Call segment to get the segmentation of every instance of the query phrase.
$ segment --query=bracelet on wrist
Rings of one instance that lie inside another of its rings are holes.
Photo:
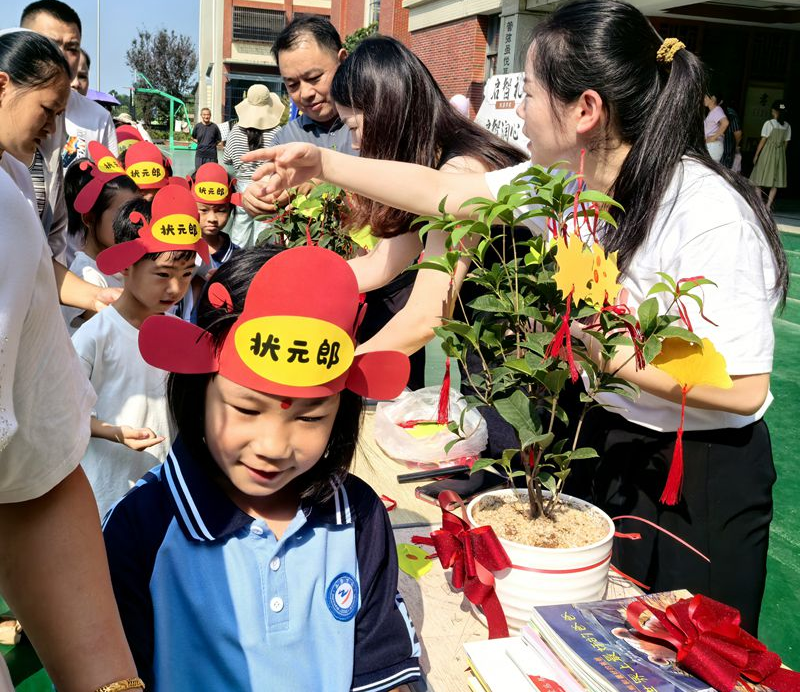
[[[113,682],[97,688],[94,692],[122,692],[129,690],[140,688],[144,691],[145,687],[144,682],[138,677],[134,677]]]

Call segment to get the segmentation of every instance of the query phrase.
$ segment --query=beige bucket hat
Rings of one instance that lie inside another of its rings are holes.
[[[278,125],[285,110],[285,106],[275,93],[274,95],[264,84],[253,84],[248,89],[246,98],[236,105],[235,110],[239,119],[238,123],[241,128],[255,128],[263,130],[271,129]]]

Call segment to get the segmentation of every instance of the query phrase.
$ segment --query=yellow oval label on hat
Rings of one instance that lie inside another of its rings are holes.
[[[187,214],[171,214],[155,221],[151,226],[151,232],[154,238],[159,241],[170,244],[181,245],[190,245],[195,243],[201,238],[198,221],[195,218]]]
[[[146,184],[151,184],[161,182],[166,176],[166,170],[163,165],[153,162],[142,161],[130,165],[125,172],[137,183]]]
[[[118,150],[121,154],[129,148],[136,143],[142,140],[132,139],[126,139],[128,140],[118,141]]]
[[[277,384],[300,387],[310,387],[322,385],[336,379],[348,370],[354,359],[354,344],[349,335],[340,327],[324,320],[301,316],[266,316],[249,320],[238,327],[234,337],[236,350],[244,364],[258,375]]]
[[[212,203],[216,202],[220,202],[226,199],[229,193],[229,188],[225,185],[221,183],[205,182],[200,182],[195,184],[194,191],[197,197]]]
[[[125,170],[116,158],[112,156],[103,156],[97,163],[97,169],[104,173],[119,173],[124,174]]]

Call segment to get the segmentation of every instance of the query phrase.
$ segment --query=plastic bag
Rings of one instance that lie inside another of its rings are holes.
[[[409,464],[451,464],[463,459],[477,458],[486,446],[488,437],[486,421],[474,407],[464,415],[463,424],[465,439],[459,441],[446,453],[445,445],[458,437],[447,429],[447,425],[436,424],[439,405],[441,387],[435,386],[412,391],[405,390],[395,401],[377,403],[374,423],[374,433],[376,444],[391,458]],[[459,422],[468,403],[459,392],[451,388],[449,392],[449,420]],[[414,421],[425,421],[410,427],[400,426]]]

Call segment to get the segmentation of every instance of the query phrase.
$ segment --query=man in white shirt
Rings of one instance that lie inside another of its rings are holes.
[[[66,111],[55,133],[42,143],[31,167],[36,193],[41,203],[40,215],[54,258],[68,267],[77,248],[67,247],[67,211],[63,191],[62,165],[66,168],[75,158],[86,155],[87,142],[96,139],[116,154],[117,150],[116,134],[110,114],[101,106],[73,90],[70,95]],[[20,26],[50,38],[61,48],[69,65],[73,81],[77,75],[81,58],[80,46],[82,29],[79,17],[69,6],[59,2],[33,2],[22,11]]]
[[[108,110],[86,96],[89,84],[88,78],[91,61],[85,50],[81,48],[79,64],[71,85],[73,90],[68,103],[65,117],[66,123],[67,141],[62,156],[62,164],[65,171],[75,159],[88,156],[86,150],[89,141],[99,141],[116,155],[118,153],[116,133],[112,117]]]

